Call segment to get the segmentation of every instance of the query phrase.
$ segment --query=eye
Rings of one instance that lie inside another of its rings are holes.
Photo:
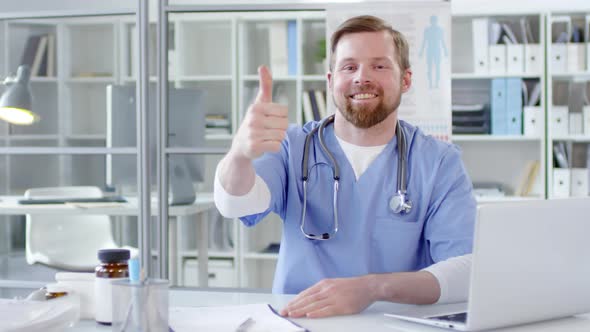
[[[387,66],[382,64],[377,64],[379,65],[375,65],[375,68],[378,70],[382,70],[387,69]]]
[[[355,70],[356,67],[353,65],[346,65],[342,67],[342,70],[345,71],[351,71]]]

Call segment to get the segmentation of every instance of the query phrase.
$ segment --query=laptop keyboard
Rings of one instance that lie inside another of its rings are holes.
[[[462,312],[464,313],[458,313],[446,315],[442,315],[429,317],[427,318],[432,319],[446,321],[457,322],[466,323],[467,317],[467,312]]]

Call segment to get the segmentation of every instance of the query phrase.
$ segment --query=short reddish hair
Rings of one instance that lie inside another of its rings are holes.
[[[388,31],[393,38],[394,45],[397,52],[396,57],[398,64],[402,70],[402,72],[410,68],[409,55],[409,46],[405,37],[398,31],[394,29],[387,23],[383,20],[377,17],[368,15],[354,17],[347,20],[340,25],[336,31],[332,34],[331,41],[330,70],[333,69],[336,48],[340,39],[345,35],[348,34],[364,32],[373,32]]]

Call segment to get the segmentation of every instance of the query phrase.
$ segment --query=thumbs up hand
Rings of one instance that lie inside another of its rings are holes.
[[[253,104],[249,107],[241,124],[232,142],[231,152],[236,156],[252,160],[257,158],[266,152],[276,152],[280,151],[281,141],[285,138],[288,125],[288,107],[284,105],[280,105],[272,102],[272,75],[266,66],[261,66],[258,68],[259,78],[259,92]]]

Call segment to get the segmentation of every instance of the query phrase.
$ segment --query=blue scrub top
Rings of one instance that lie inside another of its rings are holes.
[[[471,252],[476,210],[476,204],[472,191],[472,185],[463,164],[457,147],[425,135],[421,130],[401,120],[408,147],[407,193],[414,206],[408,215],[394,214],[389,207],[389,201],[396,191],[398,160],[397,139],[393,138],[357,181],[354,172],[334,134],[333,124],[324,129],[324,140],[340,167],[340,189],[338,195],[337,209],[339,220],[339,230],[333,238],[323,241],[307,239],[300,230],[303,193],[301,171],[305,136],[320,122],[311,122],[302,127],[290,126],[280,152],[264,154],[254,162],[256,172],[268,185],[271,195],[270,208],[263,213],[242,217],[242,223],[252,227],[272,211],[282,218],[284,225],[278,261],[273,284],[273,293],[296,294],[325,278],[352,277],[375,273],[416,271],[443,260]],[[322,164],[311,169],[308,185],[306,233],[320,234],[333,231],[333,178],[329,160],[322,150],[316,132],[309,153],[309,165]]]

